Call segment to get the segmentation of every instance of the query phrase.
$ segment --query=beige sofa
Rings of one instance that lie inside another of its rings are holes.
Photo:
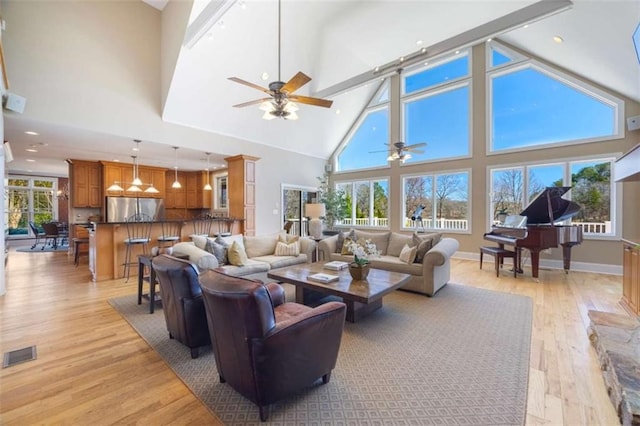
[[[276,246],[279,241],[291,242],[293,236],[287,234],[283,231],[274,234],[252,237],[240,235],[234,235],[220,238],[230,247],[236,241],[244,250],[248,259],[245,265],[221,264],[213,253],[206,250],[208,239],[214,242],[215,238],[196,235],[191,236],[192,242],[181,242],[173,245],[172,255],[188,256],[189,260],[197,266],[200,271],[211,269],[221,268],[230,276],[245,276],[258,273],[263,273],[273,269],[303,263],[310,263],[316,247],[316,242],[308,238],[299,238],[299,255],[290,255],[284,256],[276,255]]]
[[[425,254],[422,263],[412,263],[408,264],[400,260],[399,256],[405,244],[411,247],[416,245],[413,235],[393,232],[366,232],[355,229],[356,240],[367,239],[374,243],[381,254],[379,258],[371,259],[371,267],[385,270],[410,274],[412,279],[402,289],[416,292],[432,296],[450,280],[450,258],[457,250],[459,246],[458,241],[453,238],[442,237],[441,234],[415,234],[416,238],[429,239],[435,243]],[[319,241],[319,249],[327,261],[338,260],[349,262],[353,261],[353,255],[344,255],[337,252],[338,234]],[[349,233],[343,233],[344,238]]]

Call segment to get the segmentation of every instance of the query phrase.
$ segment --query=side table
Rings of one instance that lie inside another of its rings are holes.
[[[152,264],[152,256],[144,254],[138,256],[138,305],[142,304],[143,290],[143,284],[146,280],[149,284],[149,300],[150,302],[149,313],[153,315],[156,301],[155,292],[157,281],[155,271]],[[149,271],[149,275],[145,275],[146,267]]]
[[[319,242],[326,237],[322,237],[318,238],[314,237],[309,237],[316,242],[315,251],[315,258],[312,262],[316,262],[320,261],[320,254],[322,254],[323,259],[321,260],[325,260],[324,257],[324,252],[321,252],[319,249]]]

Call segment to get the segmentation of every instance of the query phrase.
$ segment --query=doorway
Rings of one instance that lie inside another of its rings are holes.
[[[305,206],[309,203],[316,203],[318,194],[316,188],[303,187],[287,185],[282,185],[282,227],[290,220],[293,224],[289,232],[291,235],[305,236],[309,236],[308,225],[308,217],[306,217]]]

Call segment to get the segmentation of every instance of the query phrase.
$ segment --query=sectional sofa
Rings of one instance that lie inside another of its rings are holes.
[[[440,233],[424,234],[403,234],[395,232],[366,232],[359,230],[354,230],[347,233],[342,233],[319,241],[319,249],[327,261],[338,260],[349,262],[353,261],[353,255],[344,252],[339,240],[343,240],[349,236],[358,240],[369,240],[374,243],[381,253],[380,257],[371,260],[371,267],[379,269],[410,274],[412,280],[401,289],[416,292],[432,296],[450,281],[450,258],[457,251],[459,244],[455,238],[443,237]],[[419,259],[413,260],[409,263],[399,259],[405,245],[410,248],[421,248],[423,252]]]
[[[180,242],[173,246],[172,255],[188,256],[189,260],[197,266],[200,271],[220,268],[227,274],[233,276],[244,276],[267,272],[272,269],[303,263],[310,263],[316,248],[316,242],[308,238],[299,238],[282,232],[261,236],[253,236],[233,235],[225,237],[218,237],[219,245],[225,245],[225,252],[215,251],[221,248],[213,244],[217,238],[191,235],[192,242]],[[240,264],[229,256],[229,251],[235,243],[246,256],[246,259]],[[297,250],[293,250],[296,244],[298,245]]]

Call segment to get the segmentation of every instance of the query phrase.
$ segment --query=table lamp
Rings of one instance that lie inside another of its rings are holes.
[[[322,237],[322,228],[323,226],[321,218],[325,215],[325,205],[321,203],[310,203],[305,205],[306,215],[310,218],[309,225],[309,233],[311,237],[318,239]]]

